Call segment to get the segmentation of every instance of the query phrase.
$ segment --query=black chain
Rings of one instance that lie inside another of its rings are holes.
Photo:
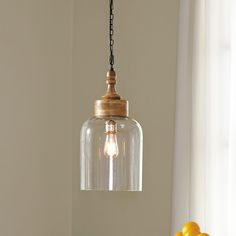
[[[110,52],[109,61],[110,65],[110,69],[113,70],[114,62],[114,58],[113,49],[114,41],[113,37],[114,33],[113,23],[114,17],[113,8],[114,10],[113,0],[109,0],[110,14],[109,31],[109,42]]]

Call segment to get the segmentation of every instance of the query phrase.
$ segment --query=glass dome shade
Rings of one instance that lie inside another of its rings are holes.
[[[138,122],[128,117],[111,116],[99,118],[95,116],[86,121],[83,125],[81,130],[80,157],[80,166],[81,190],[113,191],[142,191],[142,170],[143,148],[143,138],[142,129]]]

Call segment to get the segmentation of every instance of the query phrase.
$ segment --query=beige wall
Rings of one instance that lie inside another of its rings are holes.
[[[71,208],[71,71],[71,2],[67,0],[0,0],[0,236],[70,236]]]
[[[135,118],[143,125],[145,141],[144,146],[144,193],[129,193],[83,192],[79,191],[79,134],[82,123],[92,115],[93,101],[104,93],[105,85],[105,75],[107,68],[107,0],[92,1],[82,0],[69,0],[0,0],[0,152],[0,235],[9,236],[70,236],[73,227],[73,236],[121,236],[142,236],[146,234],[169,235],[170,225],[171,193],[171,173],[173,150],[176,62],[177,21],[178,1],[168,0],[129,0],[115,1],[115,46],[116,66],[119,82],[118,91],[131,102],[131,116]],[[71,216],[72,198],[73,196],[73,222]],[[73,187],[72,184],[72,163],[73,165]]]
[[[168,0],[152,0],[148,1],[138,0],[125,0],[115,1],[115,59],[119,82],[118,88],[121,95],[130,100],[131,107],[131,116],[137,119],[142,124],[144,131],[144,189],[143,193],[118,192],[114,193],[100,192],[85,192],[79,191],[79,146],[79,131],[83,121],[92,116],[93,101],[104,93],[105,85],[105,73],[108,68],[107,63],[107,12],[108,0],[95,1],[79,0],[75,2],[74,13],[74,46],[73,95],[73,214],[73,236],[117,236],[170,235],[171,203],[171,176],[173,149],[175,99],[176,55],[178,10],[178,1]]]

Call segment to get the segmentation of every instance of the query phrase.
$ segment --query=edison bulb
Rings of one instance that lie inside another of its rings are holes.
[[[117,139],[116,132],[117,134],[117,125],[115,121],[111,120],[110,120],[105,123],[106,138],[104,148],[104,154],[106,157],[113,158],[117,157],[119,153],[119,151]]]

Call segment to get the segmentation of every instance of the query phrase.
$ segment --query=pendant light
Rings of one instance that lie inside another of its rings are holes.
[[[80,151],[80,164],[81,190],[94,190],[117,191],[142,191],[142,170],[143,148],[143,138],[142,129],[139,123],[129,117],[129,105],[127,100],[123,100],[118,94],[115,87],[116,83],[116,74],[114,68],[114,60],[113,47],[114,43],[113,34],[114,34],[113,25],[114,16],[113,11],[113,0],[109,0],[110,15],[109,28],[109,41],[110,55],[109,59],[110,65],[110,69],[107,73],[106,79],[107,89],[106,93],[100,100],[96,100],[94,106],[94,116],[84,123],[81,130]]]

